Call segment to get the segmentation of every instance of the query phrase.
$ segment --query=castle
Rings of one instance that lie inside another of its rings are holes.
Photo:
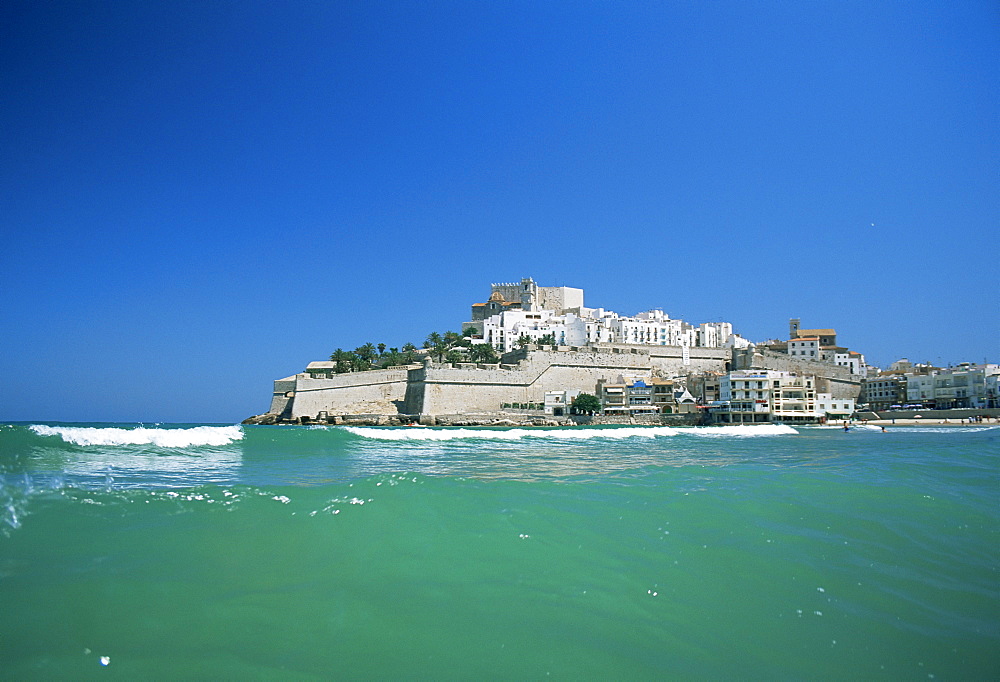
[[[312,362],[303,372],[275,381],[269,413],[253,419],[256,423],[297,422],[311,420],[339,422],[346,415],[361,415],[375,423],[406,421],[440,422],[444,418],[486,423],[502,414],[534,409],[579,393],[600,394],[603,386],[634,382],[672,384],[680,396],[697,377],[722,375],[733,370],[765,369],[814,375],[828,393],[836,398],[857,396],[861,378],[851,367],[821,361],[818,357],[791,355],[763,346],[757,346],[733,333],[731,323],[687,324],[655,309],[629,318],[601,308],[585,308],[583,290],[569,287],[540,287],[529,277],[518,283],[493,284],[487,301],[473,304],[471,318],[462,328],[473,335],[473,343],[489,343],[502,354],[500,363],[438,363],[428,354],[417,364],[338,374],[332,371],[330,362]]]

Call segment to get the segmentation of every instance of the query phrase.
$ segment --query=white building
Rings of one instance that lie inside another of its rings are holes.
[[[548,391],[544,393],[544,411],[546,415],[557,416],[564,416],[568,415],[573,401],[581,392],[580,390],[560,390],[558,391]]]
[[[778,421],[797,422],[817,422],[827,414],[819,409],[817,401],[816,380],[814,376],[800,376],[787,372],[771,370],[743,370],[731,372],[723,376],[720,382],[720,402],[710,410],[717,422],[733,423]],[[838,399],[837,404],[846,402]]]
[[[831,421],[842,419],[849,419],[856,409],[855,399],[851,398],[833,398],[830,393],[816,393],[816,411],[824,414],[827,420]]]
[[[996,393],[990,395],[987,390],[987,379],[1000,374],[1000,365],[989,364],[983,365],[974,365],[970,363],[960,363],[957,367],[939,370],[934,376],[934,406],[938,409],[961,408],[986,408],[991,401],[995,403]]]
[[[575,307],[571,310],[539,308],[535,303],[536,298],[526,296],[520,307],[504,307],[503,301],[491,301],[486,304],[476,304],[475,308],[483,306],[500,311],[476,323],[481,326],[484,341],[503,353],[518,348],[520,338],[525,337],[532,343],[537,343],[545,336],[552,335],[556,346],[582,346],[594,344],[651,345],[724,348],[729,347],[743,348],[750,345],[749,341],[733,333],[731,323],[706,323],[696,327],[681,320],[673,320],[661,310],[649,310],[630,318],[602,308]],[[558,303],[582,301],[582,291],[579,296],[566,293],[554,294],[549,298]],[[494,297],[502,297],[504,290],[494,292]]]
[[[929,374],[906,374],[906,404],[919,404],[925,407],[933,407],[935,396],[934,392],[935,376],[934,372]]]
[[[788,355],[795,356],[799,359],[806,359],[816,361],[820,361],[820,341],[819,337],[806,337],[789,340],[788,345]]]

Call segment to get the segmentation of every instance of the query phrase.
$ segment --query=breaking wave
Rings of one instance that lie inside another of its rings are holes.
[[[189,428],[166,429],[162,428],[73,427],[33,425],[29,428],[39,436],[47,436],[60,437],[64,442],[80,446],[151,445],[166,448],[182,448],[196,446],[223,446],[243,439],[245,431],[239,426],[200,426]]]
[[[391,428],[369,427],[339,427],[352,434],[367,439],[397,441],[445,441],[462,439],[499,440],[515,441],[529,438],[568,440],[615,439],[668,437],[683,435],[705,437],[753,437],[798,434],[791,426],[776,424],[738,425],[699,427],[654,427],[582,428],[578,427],[562,428],[501,429],[487,428]]]

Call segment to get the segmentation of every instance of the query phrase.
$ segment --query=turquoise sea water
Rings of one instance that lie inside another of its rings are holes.
[[[0,677],[7,679],[332,679],[998,679],[1000,663],[1000,428],[951,427],[864,429],[791,427],[494,429],[249,427],[212,425],[0,424]]]

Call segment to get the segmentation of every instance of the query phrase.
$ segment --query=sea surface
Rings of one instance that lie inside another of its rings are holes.
[[[1000,678],[1000,433],[997,427],[824,428],[771,425],[720,427],[584,427],[551,429],[282,427],[220,425],[0,424],[0,679],[746,679],[987,680]]]

